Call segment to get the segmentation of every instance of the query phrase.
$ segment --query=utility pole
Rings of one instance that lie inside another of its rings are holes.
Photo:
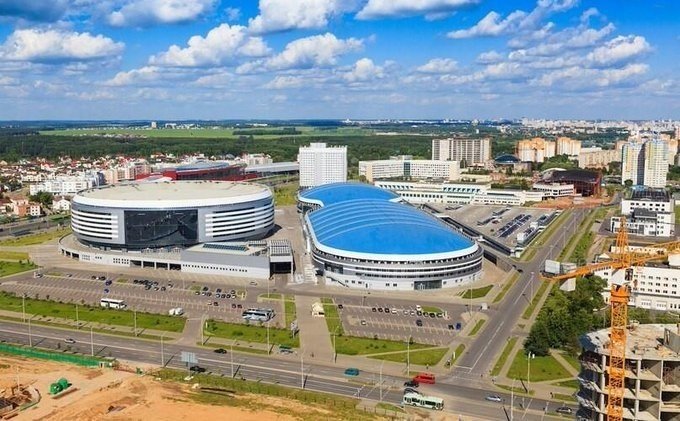
[[[535,354],[534,354],[530,352],[527,356],[527,391],[528,391],[530,384],[530,361]]]
[[[137,334],[137,321],[136,310],[133,311],[134,319],[134,335],[136,338]]]
[[[410,334],[407,340],[407,364],[406,369],[407,367],[407,374],[406,372],[407,377],[410,376],[410,347],[411,337]]]
[[[22,294],[22,319],[25,324],[26,322],[26,316],[25,307],[25,303],[26,293]]]
[[[511,398],[510,417],[510,421],[514,421],[514,387],[516,379],[513,379],[512,385],[511,388]]]
[[[163,367],[165,366],[164,355],[164,350],[163,337],[164,333],[162,333],[161,336],[161,342],[160,340],[161,348],[161,366]]]
[[[29,317],[28,322],[28,331],[29,343],[29,347],[32,347],[32,342],[31,325],[31,321]]]
[[[233,351],[233,343],[234,342],[230,343],[230,350],[231,368],[231,377],[234,378],[234,370]]]
[[[93,327],[91,324],[90,328],[90,332],[91,346],[91,355],[94,356],[94,352],[93,335]]]
[[[303,351],[301,348],[300,352],[301,368],[301,388],[304,389],[304,374],[303,355]]]
[[[382,360],[382,362],[380,366],[379,379],[379,394],[380,402],[382,402],[383,396],[382,383],[382,373],[383,365],[385,360]]]
[[[79,329],[80,328],[79,319],[78,305],[76,302],[75,307],[76,319],[77,329]]]

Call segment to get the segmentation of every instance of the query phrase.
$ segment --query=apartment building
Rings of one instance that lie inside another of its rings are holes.
[[[300,176],[300,188],[308,188],[331,183],[347,181],[347,146],[327,147],[326,143],[312,143],[308,146],[304,146],[300,147],[298,157]]]
[[[571,157],[576,157],[580,154],[581,150],[581,141],[573,139],[566,137],[558,137],[556,141],[556,155],[567,155]]]
[[[527,139],[517,142],[516,149],[516,155],[520,161],[527,162],[542,163],[549,158],[556,156],[556,144],[557,143],[536,137],[538,138]]]
[[[432,160],[457,161],[464,167],[471,166],[484,166],[491,158],[491,138],[447,138],[445,139],[432,139]]]

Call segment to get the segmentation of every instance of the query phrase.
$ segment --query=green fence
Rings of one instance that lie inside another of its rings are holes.
[[[89,367],[97,367],[102,363],[110,367],[113,361],[106,359],[93,357],[73,354],[62,352],[54,352],[46,350],[13,345],[4,343],[0,343],[0,353],[12,354],[29,358],[34,358],[74,364]]]

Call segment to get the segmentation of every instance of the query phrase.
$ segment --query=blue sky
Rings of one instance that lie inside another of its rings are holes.
[[[0,0],[0,119],[114,119],[433,118],[680,118],[680,2],[671,0],[625,1],[552,0],[524,1],[445,0]]]

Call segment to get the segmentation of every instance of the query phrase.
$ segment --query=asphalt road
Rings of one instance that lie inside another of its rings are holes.
[[[39,231],[55,227],[64,222],[65,221],[54,221],[46,217],[41,217],[33,220],[17,222],[13,223],[0,225],[0,238],[7,237],[15,237],[15,233],[26,233]]]
[[[31,340],[33,346],[50,349],[68,349],[87,355],[94,351],[94,355],[175,368],[187,369],[186,364],[180,361],[181,351],[195,352],[199,365],[211,373],[299,388],[348,396],[379,400],[382,391],[382,400],[394,404],[401,404],[402,386],[406,378],[363,372],[350,383],[344,373],[345,368],[312,362],[313,358],[297,355],[266,357],[248,354],[235,353],[218,354],[200,347],[164,343],[140,339],[97,334],[90,336],[90,332],[65,330],[43,326],[31,326]],[[486,395],[495,394],[505,399],[505,406],[509,411],[510,395],[457,384],[439,384],[433,385],[421,385],[421,393],[444,397],[446,409],[489,419],[505,419],[503,404],[484,401]],[[515,398],[516,416],[529,420],[542,419],[542,411],[547,407],[551,411],[562,404],[526,398],[520,410],[521,398]],[[27,345],[29,341],[28,324],[0,321],[0,336],[4,341]],[[74,338],[76,344],[66,344],[64,338]]]
[[[538,249],[533,259],[529,262],[515,264],[518,269],[522,271],[517,282],[508,292],[502,302],[491,309],[486,326],[465,353],[457,362],[451,377],[460,377],[470,379],[481,379],[488,374],[491,364],[495,362],[495,358],[505,345],[519,319],[543,281],[538,277],[546,259],[557,256],[587,213],[588,209],[574,209],[564,222],[561,229],[556,230],[548,243],[555,246],[544,246]]]

